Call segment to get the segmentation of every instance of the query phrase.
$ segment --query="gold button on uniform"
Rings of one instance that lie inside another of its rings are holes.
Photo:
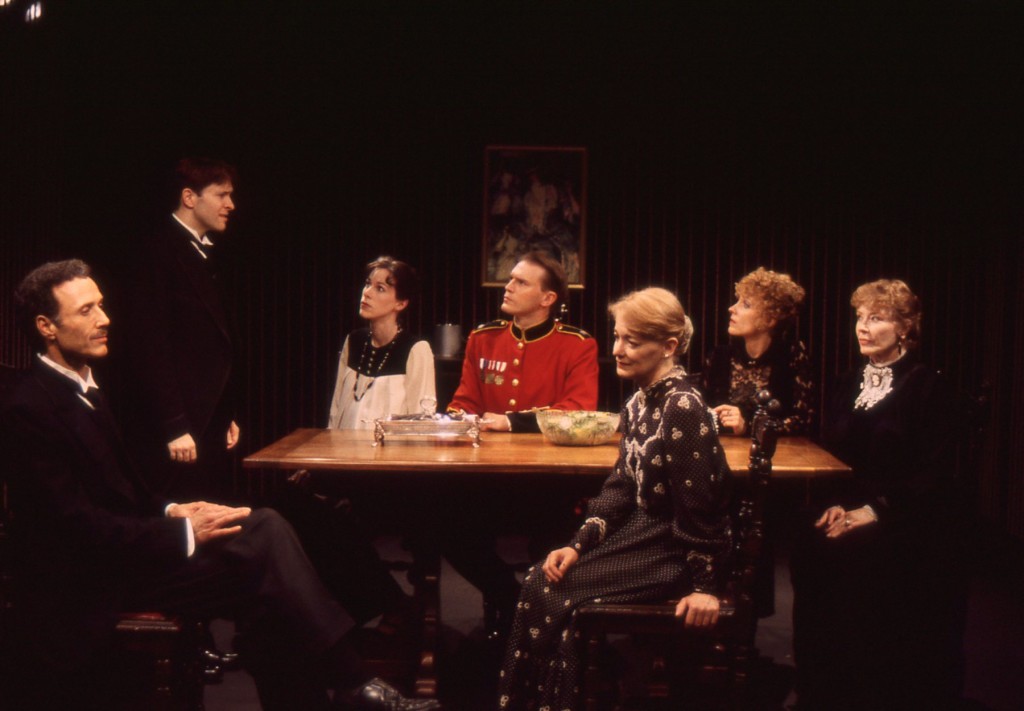
[[[519,366],[520,364],[520,360],[517,358],[513,360],[513,365],[515,366]]]
[[[518,341],[520,342],[517,342],[517,347],[518,349],[522,349],[524,348],[524,344],[522,341]]]
[[[519,380],[517,379],[513,379],[511,383],[511,384],[513,387],[517,387],[519,384]]]
[[[510,407],[514,407],[516,405],[516,401],[514,398],[509,400],[509,405]]]

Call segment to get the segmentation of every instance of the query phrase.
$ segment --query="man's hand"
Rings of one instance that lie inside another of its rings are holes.
[[[549,582],[556,583],[560,582],[566,573],[579,559],[579,554],[573,547],[564,547],[550,552],[541,568]]]
[[[719,614],[719,600],[713,595],[697,592],[693,592],[680,600],[676,607],[675,616],[684,618],[685,627],[703,628],[710,627],[716,624]]]
[[[216,505],[203,501],[184,504],[172,504],[167,507],[166,514],[169,517],[187,518],[203,507]]]
[[[226,436],[226,450],[232,450],[238,444],[240,433],[240,429],[235,421],[231,421]]]
[[[188,518],[191,522],[197,547],[209,541],[237,534],[241,531],[241,526],[236,523],[251,514],[251,507],[232,507],[204,502],[193,502],[185,504],[178,504],[170,506],[166,512],[169,517]]]
[[[481,419],[489,422],[480,426],[480,431],[498,431],[507,432],[511,431],[511,424],[509,418],[503,414],[489,412],[485,412]]]
[[[191,434],[187,433],[168,443],[169,456],[172,461],[184,463],[194,463],[197,458],[197,451],[195,442]]]
[[[715,407],[712,410],[718,418],[719,423],[724,427],[730,427],[734,435],[743,435],[746,430],[746,422],[739,408],[732,405],[723,404]]]

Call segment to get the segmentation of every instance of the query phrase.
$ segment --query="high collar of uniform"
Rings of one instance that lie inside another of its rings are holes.
[[[556,323],[554,319],[549,318],[542,323],[524,330],[519,328],[514,321],[511,324],[511,334],[518,340],[524,340],[528,342],[537,340],[551,333],[554,329]]]

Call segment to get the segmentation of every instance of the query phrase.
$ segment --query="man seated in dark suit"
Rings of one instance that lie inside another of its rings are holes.
[[[328,688],[336,689],[335,702],[343,708],[419,711],[440,708],[434,700],[409,700],[380,680],[368,680],[347,636],[353,625],[351,617],[323,588],[289,525],[273,510],[226,506],[204,502],[157,504],[134,469],[89,364],[106,356],[110,321],[104,311],[102,294],[83,261],[46,263],[29,274],[15,291],[17,319],[40,348],[32,367],[10,393],[0,416],[13,511],[12,540],[18,554],[18,621],[32,633],[21,636],[24,669],[21,708],[111,708],[108,665],[117,611],[127,609],[153,609],[176,614],[234,617],[241,625],[244,656],[256,682],[264,709],[316,709],[328,707]],[[47,675],[29,673],[43,668]]]

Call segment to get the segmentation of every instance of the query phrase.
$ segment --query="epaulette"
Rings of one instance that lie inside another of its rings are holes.
[[[558,332],[576,336],[582,339],[593,338],[589,333],[582,329],[574,326],[558,322],[557,327]]]
[[[479,332],[507,328],[509,321],[502,319],[497,319],[492,321],[481,324],[471,331],[471,335]]]

